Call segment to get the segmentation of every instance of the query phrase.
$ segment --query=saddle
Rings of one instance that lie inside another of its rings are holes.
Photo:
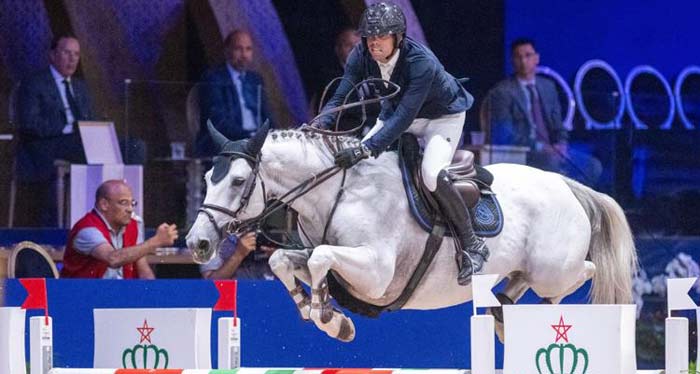
[[[491,191],[490,187],[493,181],[493,175],[486,169],[474,163],[474,154],[465,150],[456,150],[452,163],[446,170],[470,211],[472,222],[476,235],[484,237],[492,237],[498,235],[502,229],[503,223],[503,216],[495,194]],[[399,146],[399,164],[402,174],[402,179],[412,215],[417,222],[426,232],[430,232],[436,219],[440,216],[440,209],[437,202],[422,181],[421,163],[422,159],[422,153],[416,137],[409,133],[403,133],[400,139]],[[451,236],[449,229],[446,236]]]

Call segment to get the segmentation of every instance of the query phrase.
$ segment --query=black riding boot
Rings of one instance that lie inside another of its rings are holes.
[[[480,271],[484,262],[489,258],[489,251],[482,238],[477,237],[474,233],[469,212],[460,194],[453,185],[446,171],[442,170],[438,176],[437,187],[434,195],[440,206],[443,214],[451,223],[458,240],[457,239],[458,262],[459,266],[458,283],[461,285],[469,284],[473,273]]]

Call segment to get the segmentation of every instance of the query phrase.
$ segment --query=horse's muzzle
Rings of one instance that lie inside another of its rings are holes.
[[[209,262],[214,256],[215,252],[215,248],[208,239],[197,239],[195,245],[196,246],[190,246],[192,253],[193,261],[199,264],[204,264]]]

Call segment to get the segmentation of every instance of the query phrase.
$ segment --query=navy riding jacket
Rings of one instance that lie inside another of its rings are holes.
[[[384,122],[384,127],[364,143],[375,156],[383,151],[410,127],[415,118],[436,119],[445,115],[463,112],[470,108],[474,100],[455,78],[447,72],[437,58],[428,48],[406,36],[401,44],[398,60],[389,80],[400,86],[401,90],[398,95],[390,99],[382,101],[382,110],[378,118]],[[378,64],[371,56],[364,41],[356,46],[349,56],[344,77],[355,84],[365,79],[374,78],[382,79]],[[343,80],[333,96],[325,106],[324,111],[334,108],[342,104],[345,97],[353,87],[348,81]],[[322,120],[322,124],[328,127],[334,122],[334,116],[325,116]],[[383,94],[391,92],[380,83],[374,86]]]

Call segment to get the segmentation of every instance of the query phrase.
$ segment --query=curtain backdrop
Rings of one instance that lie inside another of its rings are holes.
[[[42,0],[25,0],[21,1],[3,0],[0,4],[0,58],[10,79],[16,83],[24,76],[48,65],[47,51],[52,36],[47,13]]]

